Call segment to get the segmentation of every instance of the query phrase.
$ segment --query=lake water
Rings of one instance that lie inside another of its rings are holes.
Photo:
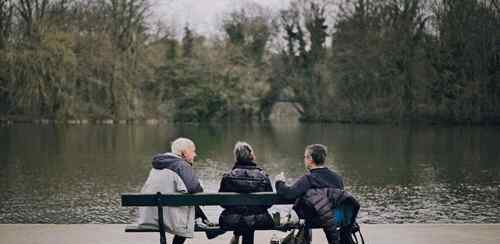
[[[329,149],[328,166],[344,177],[346,188],[358,198],[362,205],[359,222],[366,223],[500,223],[500,127],[398,127],[383,125],[357,125],[276,123],[261,125],[245,125],[237,124],[216,126],[183,124],[165,125],[84,125],[76,126],[20,124],[0,127],[0,223],[130,223],[134,220],[135,210],[120,206],[120,193],[139,191],[146,178],[151,166],[149,161],[154,154],[168,151],[171,140],[181,136],[192,138],[197,145],[198,157],[195,163],[195,169],[205,186],[206,191],[216,192],[222,174],[230,169],[233,163],[232,150],[234,143],[239,140],[247,141],[254,146],[260,166],[273,176],[282,171],[292,180],[302,175],[305,170],[302,162],[304,148],[307,144],[320,143],[327,145]],[[211,219],[216,221],[221,208],[208,206],[207,211]],[[286,206],[272,211],[286,212],[290,207]]]

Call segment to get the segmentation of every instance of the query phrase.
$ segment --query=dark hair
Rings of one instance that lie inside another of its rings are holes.
[[[315,164],[319,166],[324,164],[326,159],[327,153],[327,147],[321,144],[313,144],[306,147],[306,149],[307,153],[310,157],[315,163]]]

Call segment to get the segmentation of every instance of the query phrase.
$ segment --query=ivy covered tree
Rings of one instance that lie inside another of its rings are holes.
[[[83,118],[92,120],[157,118],[166,120],[193,121],[241,120],[268,119],[276,102],[289,102],[305,121],[361,122],[500,123],[500,0],[360,0],[340,1],[318,0],[293,0],[287,8],[277,12],[255,4],[247,4],[224,15],[220,21],[221,35],[202,36],[186,24],[182,36],[178,38],[170,25],[163,31],[148,19],[154,0],[0,0],[0,117],[63,120]]]

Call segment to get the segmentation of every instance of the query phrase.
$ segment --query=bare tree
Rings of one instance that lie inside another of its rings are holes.
[[[6,48],[5,47],[11,33],[12,29],[12,23],[14,7],[12,0],[0,0],[0,49]]]

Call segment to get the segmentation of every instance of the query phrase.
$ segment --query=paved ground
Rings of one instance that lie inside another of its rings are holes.
[[[125,225],[103,225],[99,224],[77,225],[58,225],[42,224],[38,225],[26,224],[0,224],[0,244],[159,244],[159,233],[124,233]],[[396,225],[367,225],[361,227],[368,244],[397,244],[401,243],[408,244],[420,244],[424,243],[435,244],[500,244],[500,224],[484,225],[477,224],[469,225],[410,224]],[[212,240],[206,240],[204,233],[196,233],[195,238],[185,242],[188,244],[228,244],[231,236],[229,233]],[[283,232],[263,231],[258,231],[255,238],[255,244],[267,244],[273,234],[284,236]],[[313,237],[313,244],[327,244],[321,231],[315,230]],[[171,236],[167,235],[167,243],[171,243]]]

